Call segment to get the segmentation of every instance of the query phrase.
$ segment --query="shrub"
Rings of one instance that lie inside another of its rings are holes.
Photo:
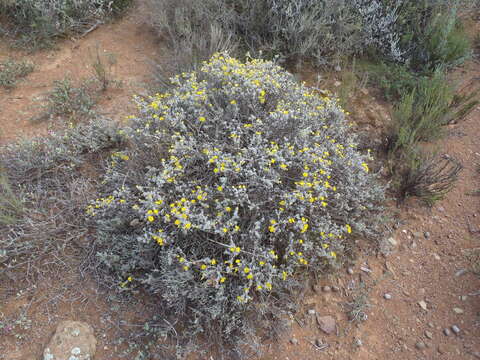
[[[93,112],[92,108],[96,104],[97,98],[97,89],[94,88],[94,84],[89,81],[84,81],[76,88],[68,77],[63,79],[54,81],[54,89],[47,95],[46,113],[33,120],[40,120],[49,117],[69,116],[67,120],[76,120],[87,117],[92,116]]]
[[[123,140],[111,124],[100,119],[90,123],[77,126],[60,133],[52,133],[44,137],[23,141],[0,148],[0,165],[2,169],[0,204],[0,227],[2,234],[0,241],[0,273],[3,279],[4,274],[27,263],[32,265],[29,272],[17,272],[15,277],[30,276],[39,271],[45,271],[44,266],[37,266],[46,254],[50,256],[49,264],[58,257],[51,255],[56,251],[74,250],[78,252],[78,247],[88,230],[85,222],[84,209],[96,187],[96,177],[90,174],[97,172],[104,152],[120,144]]]
[[[34,66],[31,62],[25,61],[17,61],[13,59],[8,59],[0,63],[0,85],[8,90],[14,88],[17,84],[18,80],[25,77],[33,71]]]
[[[457,179],[463,167],[457,160],[449,157],[443,158],[433,155],[424,154],[417,151],[410,151],[406,157],[406,161],[402,168],[400,175],[399,194],[399,198],[402,200],[410,196],[417,196],[430,206],[442,198],[450,191]]]
[[[173,77],[171,91],[145,100],[137,99],[141,115],[132,118],[131,127],[125,130],[129,149],[113,154],[101,194],[87,209],[97,229],[96,243],[101,261],[124,289],[142,286],[159,295],[163,302],[159,309],[178,320],[186,339],[201,333],[220,343],[239,343],[246,331],[251,337],[253,327],[248,327],[249,319],[265,320],[276,316],[274,303],[279,305],[299,274],[305,270],[318,271],[335,265],[354,233],[375,234],[374,219],[366,215],[378,212],[383,190],[368,171],[369,157],[359,153],[342,111],[334,100],[295,82],[293,77],[271,62],[254,59],[242,63],[225,55],[217,54],[198,71]]]
[[[407,149],[420,141],[426,141],[438,138],[442,131],[442,126],[448,123],[452,118],[452,105],[455,98],[453,88],[448,83],[442,71],[437,71],[432,78],[422,78],[414,90],[404,95],[401,101],[397,106],[394,112],[394,127],[391,134],[392,148],[393,152],[400,148]]]
[[[0,32],[15,37],[18,45],[22,47],[35,48],[48,46],[52,44],[54,38],[70,33],[82,32],[90,28],[110,15],[120,12],[130,4],[131,0],[78,0],[74,1],[68,0],[22,0],[8,1],[9,0],[0,2],[0,15],[4,15],[8,21],[8,25],[0,28]]]

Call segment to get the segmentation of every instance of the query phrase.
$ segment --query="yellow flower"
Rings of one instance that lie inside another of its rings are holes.
[[[178,226],[179,226],[181,222],[178,218],[177,220],[175,220],[174,224]]]
[[[154,217],[152,216],[148,216],[148,218],[147,218],[149,222],[153,222],[154,221]]]
[[[227,278],[223,277],[219,279],[221,280],[218,282],[223,283],[227,280],[225,279]]]
[[[204,264],[202,264],[200,268],[202,269],[200,270],[204,270],[208,267]]]
[[[213,259],[209,262],[213,265],[217,264],[217,261],[214,259]]]
[[[272,284],[270,282],[266,282],[268,283],[265,283],[265,287],[269,290],[272,290]]]
[[[217,189],[217,190],[221,192],[222,190],[223,192],[223,187],[222,186],[218,186]]]
[[[185,258],[181,257],[179,259],[180,264],[181,262],[182,264],[185,260]]]
[[[232,208],[227,206],[225,209],[227,212],[231,212],[232,209],[230,209]]]
[[[191,228],[192,224],[190,223],[186,223],[184,226],[184,228],[188,230],[189,229]]]
[[[253,273],[252,275],[251,273],[247,275],[247,279],[252,279],[253,277]]]
[[[230,104],[235,105],[233,104],[237,104],[236,100],[232,100],[231,99]]]
[[[198,120],[201,122],[205,122],[206,120],[206,118],[202,116],[201,117],[200,116]]]
[[[350,225],[348,224],[344,225],[346,226],[347,232],[347,233],[351,233],[352,231],[352,229]]]
[[[133,280],[132,276],[129,276],[127,279],[127,281],[131,282]]]
[[[334,258],[338,257],[337,256],[337,254],[333,251],[329,253],[331,254],[330,255]]]
[[[277,230],[276,229],[275,227],[271,225],[272,226],[268,226],[270,227],[268,228],[271,233],[273,233]]]
[[[245,267],[243,271],[247,274],[250,272],[250,268],[246,267]]]

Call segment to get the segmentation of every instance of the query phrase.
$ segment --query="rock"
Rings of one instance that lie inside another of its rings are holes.
[[[340,288],[337,286],[332,286],[332,291],[335,292],[340,292]]]
[[[428,310],[427,304],[426,302],[422,300],[423,301],[421,301],[418,303],[421,308],[426,311]]]
[[[339,87],[342,83],[341,82],[337,80],[337,81],[334,82],[334,86],[337,87]]]
[[[455,277],[459,277],[467,273],[469,271],[466,269],[461,269],[459,270],[455,273]]]
[[[296,345],[298,345],[298,340],[295,338],[291,338],[293,339],[290,339],[291,344]]]
[[[424,231],[424,235],[425,239],[429,239],[431,235],[430,234],[427,230],[425,233]]]
[[[335,67],[335,71],[338,72],[342,71],[342,69],[340,65],[336,65]]]
[[[354,274],[354,270],[352,268],[348,268],[347,271],[347,272],[349,275],[353,275]]]
[[[446,328],[443,330],[444,335],[446,336],[450,336],[451,334],[450,329]]]
[[[331,292],[331,287],[329,286],[323,286],[322,290],[324,291],[322,292]]]
[[[388,293],[386,293],[385,295],[384,293],[384,297],[387,301],[388,300],[392,299],[392,295]]]
[[[388,256],[396,251],[398,246],[398,242],[392,237],[389,238],[381,240],[379,245],[380,251],[384,256]]]
[[[322,347],[324,345],[322,340],[318,338],[316,339],[315,340],[315,345],[318,347]]]
[[[315,315],[316,313],[315,309],[309,309],[308,311],[308,315]]]
[[[434,324],[431,322],[430,321],[427,325],[431,328],[434,328]]]
[[[451,329],[457,336],[460,332],[460,328],[457,326],[455,325],[454,324],[451,328]]]
[[[433,333],[427,330],[428,331],[424,331],[426,332],[424,333],[427,338],[431,340],[432,338],[433,340]]]
[[[336,332],[336,320],[331,316],[318,316],[317,314],[317,322],[319,326],[319,328],[327,334],[331,334]]]
[[[362,340],[358,338],[356,340],[355,338],[354,345],[357,347],[361,347],[363,344]]]
[[[467,301],[468,297],[464,295],[459,298],[463,301]]]
[[[92,360],[95,354],[97,341],[96,341],[92,327],[88,323],[73,321],[62,321],[58,325],[55,333],[44,350],[43,355],[43,360]]]
[[[371,273],[372,271],[372,270],[366,267],[362,267],[364,266],[360,267],[360,270],[366,273]]]
[[[453,311],[457,314],[459,314],[459,315],[464,313],[464,310],[460,308],[456,307],[452,309],[454,310]]]
[[[419,350],[424,350],[426,347],[425,343],[422,341],[418,341],[415,345],[415,347]]]
[[[433,252],[433,257],[436,258],[434,259],[438,261],[441,260],[440,256],[438,254],[434,253]]]

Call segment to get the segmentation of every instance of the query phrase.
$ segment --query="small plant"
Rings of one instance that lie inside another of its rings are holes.
[[[92,56],[92,61],[91,65],[93,70],[93,76],[97,80],[101,87],[101,91],[106,91],[112,84],[117,83],[113,78],[112,71],[112,66],[116,64],[117,61],[115,55],[111,53],[108,53],[101,55],[97,44],[95,52]]]
[[[450,190],[457,179],[463,167],[458,161],[450,157],[446,158],[439,158],[438,156],[421,154],[417,151],[411,151],[407,156],[405,164],[400,174],[399,195],[401,200],[411,196],[415,196],[423,200],[426,204],[431,206],[437,201],[442,199]]]
[[[22,60],[21,61],[17,61],[13,59],[8,59],[0,63],[0,86],[1,86],[9,90],[13,89],[17,84],[18,80],[25,77],[33,71],[34,66],[31,62]]]
[[[355,233],[376,234],[375,226],[365,214],[378,212],[383,190],[369,172],[368,157],[357,150],[353,135],[349,132],[344,113],[335,100],[295,82],[294,77],[271,62],[251,59],[244,63],[225,55],[216,54],[197,71],[176,76],[169,91],[138,102],[141,115],[132,117],[131,127],[125,129],[129,148],[113,154],[104,181],[104,192],[86,208],[96,229],[95,244],[107,278],[117,279],[118,286],[125,290],[143,287],[161,297],[160,314],[173,316],[189,340],[200,334],[215,338],[218,345],[231,344],[235,352],[245,350],[241,342],[252,346],[257,326],[271,327],[273,323],[259,324],[255,319],[281,319],[284,312],[291,310],[294,304],[289,295],[300,284],[301,273],[324,270],[335,265]],[[179,345],[188,339],[179,335]]]
[[[3,174],[0,177],[0,225],[14,225],[21,215],[23,211],[23,204],[20,198],[16,195],[8,181]],[[0,252],[1,255],[1,249]]]
[[[454,92],[452,87],[448,83],[443,72],[438,69],[432,78],[422,78],[414,90],[404,95],[401,101],[396,107],[394,114],[395,123],[391,135],[391,152],[394,152],[402,148],[409,149],[420,141],[426,141],[438,138],[441,134],[443,125],[448,124],[452,119],[452,106],[454,99]]]
[[[84,81],[79,87],[75,87],[69,78],[65,78],[62,80],[58,80],[54,82],[54,88],[48,95],[45,115],[51,118],[56,117],[67,116],[69,120],[77,120],[83,118],[92,116],[93,112],[92,108],[96,103],[96,89],[92,87],[92,83],[88,81]]]

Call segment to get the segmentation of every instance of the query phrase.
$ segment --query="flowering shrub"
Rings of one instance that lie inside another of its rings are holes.
[[[218,331],[224,339],[238,332],[244,322],[239,315],[261,300],[284,290],[297,273],[307,270],[319,270],[336,263],[354,233],[372,233],[367,214],[376,211],[383,191],[369,172],[369,156],[360,154],[350,133],[344,112],[328,94],[308,88],[295,82],[293,76],[271,62],[254,59],[242,63],[226,55],[216,54],[196,72],[182,74],[173,78],[171,91],[146,99],[137,99],[140,116],[131,118],[131,127],[124,131],[130,145],[128,149],[113,154],[105,179],[103,196],[92,202],[87,209],[97,228],[97,244],[102,262],[117,275],[121,287],[128,288],[143,284],[162,298],[166,307],[178,315],[189,315],[187,323],[193,333],[209,328]]]

